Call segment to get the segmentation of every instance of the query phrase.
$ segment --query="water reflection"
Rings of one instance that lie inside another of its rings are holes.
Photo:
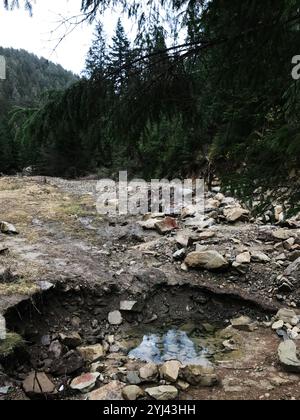
[[[185,364],[193,364],[205,366],[211,365],[207,358],[209,350],[203,349],[197,352],[195,344],[188,336],[186,332],[175,330],[171,330],[163,335],[153,334],[144,336],[142,343],[136,348],[129,353],[129,357],[149,362],[153,362],[158,364],[163,363],[169,360],[177,360]]]

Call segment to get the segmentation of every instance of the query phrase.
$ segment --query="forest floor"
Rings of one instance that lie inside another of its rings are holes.
[[[223,199],[218,192],[207,195],[206,225],[190,217],[186,219],[178,218],[178,228],[162,236],[155,228],[144,230],[141,216],[108,217],[97,214],[95,198],[96,181],[68,181],[56,178],[2,177],[0,181],[1,219],[14,225],[19,235],[0,234],[0,311],[5,317],[8,334],[17,333],[27,343],[17,358],[1,354],[4,344],[0,344],[0,399],[51,398],[97,398],[97,387],[101,390],[99,400],[105,396],[111,399],[123,398],[122,389],[130,384],[137,383],[142,391],[155,386],[175,385],[180,399],[300,399],[297,374],[287,372],[278,359],[277,349],[283,338],[290,338],[294,325],[289,326],[287,321],[272,329],[275,314],[284,306],[298,316],[300,305],[300,229],[296,225],[291,229],[247,219],[229,223],[222,211],[228,206],[240,208],[236,201]],[[147,334],[164,335],[173,330],[186,332],[193,342],[196,350],[208,349],[208,362],[218,377],[218,385],[206,387],[201,386],[194,371],[192,381],[186,373],[179,374],[183,382],[168,380],[161,374],[161,381],[156,376],[131,380],[144,365],[143,361],[128,358],[128,351],[138,346]],[[184,248],[186,253],[216,251],[228,260],[228,267],[221,271],[190,269],[173,253]],[[92,370],[97,373],[93,393],[78,394],[69,384],[72,379]],[[56,390],[34,389],[28,389],[28,375],[45,373]],[[78,345],[100,347],[103,354],[89,361],[78,349]],[[235,328],[231,320],[244,316],[251,318]],[[77,336],[77,346],[70,344],[66,338],[73,335]],[[293,337],[295,344],[300,336],[294,328]],[[88,361],[98,362],[98,366],[87,364]]]

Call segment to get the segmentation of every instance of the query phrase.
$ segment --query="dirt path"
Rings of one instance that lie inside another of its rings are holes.
[[[288,278],[282,277],[287,269],[297,260],[299,252],[299,229],[291,230],[290,250],[286,241],[290,239],[276,240],[271,234],[278,231],[278,227],[246,222],[226,223],[218,207],[207,212],[207,220],[215,217],[213,226],[199,231],[214,233],[209,237],[190,242],[186,253],[194,251],[197,243],[204,249],[218,252],[230,261],[230,268],[218,273],[205,270],[188,270],[172,256],[180,248],[176,236],[177,232],[162,236],[155,230],[144,230],[138,223],[143,217],[131,217],[110,218],[97,215],[95,203],[95,181],[70,181],[54,178],[0,178],[1,217],[16,226],[19,232],[17,236],[0,235],[0,248],[9,250],[0,255],[0,266],[12,273],[10,282],[0,282],[0,312],[6,313],[9,328],[27,335],[28,331],[21,331],[15,312],[25,311],[26,328],[38,330],[38,337],[51,335],[53,342],[60,331],[81,330],[85,343],[105,342],[105,336],[115,334],[123,342],[127,326],[168,324],[168,318],[174,326],[184,322],[203,323],[207,321],[220,324],[223,329],[228,326],[228,320],[241,315],[248,315],[260,322],[267,321],[282,305],[294,308],[300,305],[298,267]],[[257,398],[299,398],[294,376],[285,377],[277,363],[276,352],[280,339],[269,329],[261,327],[257,332],[247,333],[243,340],[243,356],[238,367],[234,364],[218,367],[223,385],[211,390],[193,388],[187,393],[182,393],[180,398],[242,399],[248,397]],[[112,327],[107,322],[108,313],[119,309],[120,301],[125,299],[143,302],[143,311],[133,315],[120,327]],[[37,355],[29,364],[21,362],[20,373],[15,379],[22,380],[32,368],[45,371],[40,345],[33,339]],[[248,264],[235,264],[237,256],[247,253],[254,255],[263,253],[268,259],[266,263],[252,261]],[[179,222],[180,232],[192,236],[198,234],[192,219],[188,219],[188,225],[182,218]],[[33,314],[27,299],[35,295],[37,309],[33,325],[30,319]],[[91,324],[98,322],[103,333],[96,336]],[[257,350],[255,361],[248,357],[256,344]],[[48,302],[47,307],[39,307],[40,300],[39,295]],[[74,327],[74,317],[80,318],[82,326]],[[251,365],[250,374],[244,367]],[[52,299],[60,303],[53,307]],[[288,382],[278,379],[281,374]],[[207,200],[215,200],[216,193]],[[84,301],[88,311],[81,307]],[[39,320],[42,310],[44,321]],[[61,303],[58,294],[62,296]]]

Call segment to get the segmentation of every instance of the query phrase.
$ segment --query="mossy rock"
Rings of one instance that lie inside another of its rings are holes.
[[[15,333],[8,333],[5,340],[0,340],[0,361],[5,359],[12,355],[16,350],[21,348],[25,346],[25,342],[21,336]]]

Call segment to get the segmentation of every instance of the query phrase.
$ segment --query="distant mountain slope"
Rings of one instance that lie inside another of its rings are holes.
[[[17,50],[10,48],[4,48],[0,47],[0,55],[4,56],[6,60],[6,81],[0,81],[0,115],[5,113],[13,106],[31,106],[37,104],[41,96],[45,91],[55,89],[64,89],[74,82],[77,78],[74,74],[66,70],[61,66],[53,63],[43,58],[39,58],[35,55],[23,50]]]

